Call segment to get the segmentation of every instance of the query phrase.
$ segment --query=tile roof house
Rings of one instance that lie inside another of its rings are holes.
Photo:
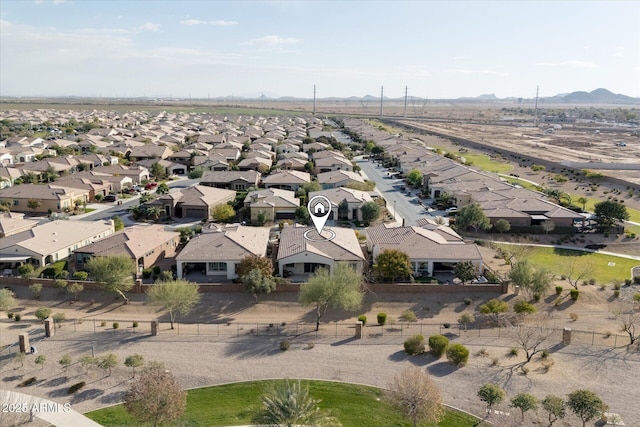
[[[209,219],[213,208],[218,205],[227,203],[235,200],[236,192],[231,190],[216,188],[200,185],[194,186],[165,194],[156,199],[146,203],[145,206],[153,206],[160,207],[163,213],[162,217]]]
[[[362,221],[362,215],[361,206],[366,203],[374,200],[369,193],[347,188],[341,187],[338,188],[323,190],[315,192],[310,192],[308,196],[309,200],[318,195],[327,197],[331,203],[332,207],[329,219],[348,220],[357,220]]]
[[[34,213],[47,213],[48,211],[57,212],[74,209],[76,200],[81,198],[84,202],[89,200],[89,191],[81,189],[61,187],[56,187],[52,185],[26,184],[22,184],[18,186],[8,187],[0,190],[0,200],[10,204],[10,209],[15,212]],[[34,208],[29,207],[30,200],[36,200],[40,203]]]
[[[236,268],[243,258],[251,255],[266,256],[270,230],[265,227],[248,227],[236,224],[224,226],[212,231],[205,230],[191,239],[176,257],[177,271],[178,278],[187,276],[190,271],[197,271],[208,276],[216,276],[220,278],[229,280],[237,278]]]
[[[269,171],[273,162],[270,158],[256,157],[251,158],[246,158],[240,161],[238,165],[239,170],[243,171],[256,170],[265,173]]]
[[[251,187],[257,187],[260,182],[261,174],[254,170],[249,171],[206,171],[200,179],[200,184],[206,186],[220,188],[224,188],[241,191],[249,189]]]
[[[39,219],[25,218],[23,213],[11,212],[0,212],[0,238],[7,237],[32,228],[39,224],[40,220]]]
[[[174,154],[173,150],[166,146],[162,146],[153,144],[144,144],[144,145],[132,148],[128,156],[130,159],[135,158],[136,160],[153,159],[165,159],[169,157]]]
[[[12,258],[16,260],[25,261],[36,266],[43,266],[61,260],[67,259],[73,251],[114,233],[113,220],[99,221],[66,221],[62,220],[43,223],[31,229],[0,239],[0,259]]]
[[[95,242],[74,251],[77,269],[82,269],[87,260],[93,257],[123,255],[130,257],[136,264],[140,270],[144,268],[149,268],[161,260],[175,255],[176,249],[180,242],[180,233],[173,231],[167,231],[163,225],[152,224],[154,225],[136,225],[126,228]]]
[[[262,180],[266,188],[278,188],[287,190],[296,191],[304,184],[311,182],[310,173],[293,170],[289,170],[285,171],[274,172]]]
[[[262,215],[262,222],[272,222],[285,219],[294,219],[296,210],[300,205],[300,199],[296,198],[294,191],[285,190],[274,188],[259,190],[249,192],[244,201],[244,206],[250,210],[251,224],[259,223],[260,217]]]
[[[329,230],[335,234],[335,238],[331,240],[325,240],[326,229],[320,237],[314,227],[307,227],[285,226],[281,232],[280,240],[277,257],[278,270],[281,277],[288,276],[295,281],[304,281],[319,268],[328,268],[330,272],[333,272],[337,263],[346,263],[359,272],[363,269],[365,257],[359,242],[353,229],[333,227]],[[309,238],[305,238],[305,232]]]
[[[317,180],[321,185],[323,189],[327,189],[346,186],[351,183],[363,183],[365,182],[361,175],[355,172],[351,172],[342,170],[320,173],[317,176]]]
[[[404,227],[394,227],[388,224],[370,227],[366,229],[367,237],[367,246],[374,259],[383,251],[387,249],[399,250],[406,253],[409,257],[414,275],[423,276],[431,276],[435,273],[444,272],[451,272],[455,264],[459,262],[470,261],[476,266],[479,275],[483,273],[482,257],[476,245],[465,243],[463,238],[450,228],[436,223],[432,220],[425,218],[419,222],[420,226]]]

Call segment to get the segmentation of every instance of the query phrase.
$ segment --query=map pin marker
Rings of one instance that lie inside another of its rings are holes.
[[[319,235],[320,235],[325,225],[331,211],[331,203],[327,197],[323,196],[315,196],[310,199],[307,206],[309,214]]]

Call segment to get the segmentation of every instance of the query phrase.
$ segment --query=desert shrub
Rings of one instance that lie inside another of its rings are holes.
[[[542,362],[542,367],[545,373],[549,371],[554,364],[554,361],[551,359],[547,359]]]
[[[633,300],[636,302],[640,302],[640,292],[637,292],[633,294]]]
[[[144,268],[142,272],[142,275],[143,279],[148,279],[151,277],[152,273],[152,269],[148,268]]]
[[[444,355],[449,344],[448,338],[442,335],[434,335],[429,337],[428,344],[431,352],[435,357],[439,358]]]
[[[10,311],[8,312],[7,313],[7,317],[10,319],[14,317],[14,313]]]
[[[133,321],[132,323],[132,327],[135,328],[139,327],[138,326],[138,321]]]
[[[571,299],[575,301],[579,298],[580,292],[578,289],[571,289],[570,294]]]
[[[517,356],[519,353],[519,349],[516,347],[512,347],[509,351],[509,356]]]
[[[573,322],[577,321],[579,317],[577,313],[572,313],[574,312],[570,313],[570,317]]]
[[[69,387],[68,392],[68,394],[73,394],[77,391],[81,389],[86,385],[84,381],[77,383]]]
[[[559,295],[562,293],[563,289],[563,287],[561,286],[556,286],[555,289],[556,294]]]
[[[633,281],[636,284],[640,284],[640,276],[634,276]]]
[[[491,366],[499,366],[499,358],[495,357],[497,358],[493,358],[492,361]]]
[[[51,314],[51,309],[43,306],[44,307],[39,307],[35,312],[35,317],[43,321],[48,318]]]
[[[357,317],[358,321],[362,322],[362,325],[365,326],[367,321],[367,319],[366,315],[361,315]]]
[[[32,293],[35,299],[39,299],[43,286],[41,283],[35,283],[31,285],[30,284],[29,289]]]
[[[154,266],[152,270],[154,275],[159,275],[161,272],[162,271],[160,266],[156,265],[157,266]]]
[[[284,340],[280,342],[280,349],[281,351],[285,351],[289,349],[290,347],[290,342],[286,340]]]
[[[543,359],[545,359],[549,357],[550,353],[548,350],[543,350],[541,353],[540,357]]]
[[[106,326],[106,322],[105,321],[101,321],[100,325],[101,327],[105,327]]]
[[[65,280],[61,279],[57,279],[56,281],[55,279],[54,286],[57,288],[65,289],[68,285],[68,282]]]
[[[119,323],[117,322],[113,322],[112,327],[113,325],[113,329],[118,329],[119,327]]]
[[[513,306],[514,312],[518,313],[519,314],[531,314],[536,312],[537,308],[531,304],[530,304],[525,301],[520,301]]]
[[[382,326],[386,324],[387,318],[387,314],[383,312],[381,312],[377,314],[377,323]]]
[[[614,294],[613,294],[615,298],[618,298],[620,295],[620,290],[614,290]]]
[[[21,314],[17,313],[16,315],[15,313],[14,320],[17,322],[21,320]]]
[[[472,303],[472,299],[467,297],[468,298],[464,298],[463,303],[464,301],[464,304],[468,306],[469,305]]]
[[[88,279],[88,273],[84,271],[75,271],[72,276],[72,279],[82,281],[84,281]]]
[[[446,352],[447,358],[449,362],[456,366],[460,367],[466,365],[469,355],[469,351],[464,345],[456,343],[449,346]]]
[[[414,355],[423,353],[425,349],[425,339],[423,335],[417,334],[405,340],[404,344],[404,348],[406,352],[410,355]]]
[[[417,321],[417,317],[415,313],[411,310],[406,310],[401,314],[400,319],[401,321],[410,322],[415,322]]]

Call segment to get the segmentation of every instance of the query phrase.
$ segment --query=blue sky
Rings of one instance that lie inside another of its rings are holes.
[[[381,85],[388,97],[402,97],[406,86],[410,97],[452,98],[493,93],[500,97],[534,97],[537,85],[541,96],[604,87],[617,93],[640,97],[640,1],[530,1],[466,2],[396,1],[186,1],[0,0],[0,96],[23,96],[188,97],[199,98],[226,96],[312,97],[315,84],[318,97],[379,95]]]

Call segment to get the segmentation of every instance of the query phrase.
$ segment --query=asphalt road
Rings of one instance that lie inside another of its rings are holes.
[[[407,195],[407,191],[403,192],[399,189],[407,184],[401,179],[387,176],[388,172],[386,168],[377,165],[361,157],[354,159],[355,163],[360,167],[369,180],[374,181],[377,189],[387,202],[387,208],[396,218],[400,222],[404,221],[404,225],[411,226],[419,219],[429,215],[424,207],[420,205],[420,201],[415,195],[416,191],[414,189],[411,196]]]

